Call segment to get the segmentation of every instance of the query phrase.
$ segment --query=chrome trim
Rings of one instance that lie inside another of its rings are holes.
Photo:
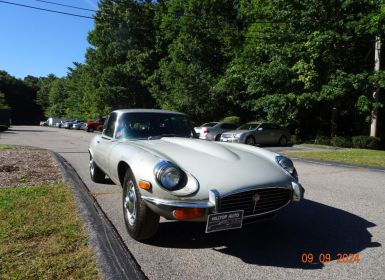
[[[304,192],[304,188],[298,183],[294,182],[292,182],[292,186],[293,192],[292,200],[296,202],[301,201],[301,199],[303,199]]]
[[[290,199],[286,204],[276,209],[261,213],[257,214],[250,215],[246,216],[244,216],[244,219],[252,218],[253,217],[264,215],[275,212],[283,208],[288,205],[291,201]]]
[[[168,200],[150,197],[144,196],[142,196],[142,199],[157,206],[161,206],[180,207],[203,208],[212,208],[216,206],[209,201],[193,201],[189,202],[189,201],[184,202],[182,201]]]
[[[220,209],[220,193],[215,189],[213,189],[209,191],[209,203],[214,204],[215,206],[215,213],[218,213]]]
[[[222,195],[221,194],[221,198],[223,198],[232,195],[249,191],[263,189],[280,188],[285,189],[292,190],[292,189],[291,185],[282,185],[280,186],[267,186],[269,187],[262,186],[258,186],[248,187],[240,189],[230,192],[226,193]]]

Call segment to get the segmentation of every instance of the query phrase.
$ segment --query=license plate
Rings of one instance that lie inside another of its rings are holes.
[[[222,213],[212,214],[208,216],[206,227],[206,233],[214,232],[219,231],[233,229],[241,228],[242,227],[242,223],[244,210],[239,210],[235,211],[227,212]]]
[[[226,138],[222,138],[221,141],[226,142],[229,140]]]

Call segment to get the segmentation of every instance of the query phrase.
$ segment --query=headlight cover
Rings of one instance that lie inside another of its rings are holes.
[[[289,158],[280,155],[276,157],[276,159],[277,163],[288,173],[297,181],[298,181],[298,175],[293,163]]]
[[[172,163],[167,161],[161,161],[155,166],[154,170],[154,174],[157,181],[160,185],[162,187],[166,189],[166,190],[173,191],[183,188],[186,184],[187,180],[186,174],[178,167]]]

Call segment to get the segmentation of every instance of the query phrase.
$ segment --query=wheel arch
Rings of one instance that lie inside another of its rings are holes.
[[[120,185],[123,186],[123,183],[125,175],[128,169],[129,170],[133,171],[132,170],[130,166],[127,162],[123,161],[120,161],[118,165],[118,174]]]

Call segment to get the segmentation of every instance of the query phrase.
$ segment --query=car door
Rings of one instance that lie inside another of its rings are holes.
[[[115,143],[116,142],[113,138],[117,118],[117,114],[115,113],[111,113],[107,121],[106,122],[101,136],[97,142],[95,149],[94,156],[94,158],[97,164],[107,175],[109,174],[109,170],[108,166],[109,157],[112,147]]]

